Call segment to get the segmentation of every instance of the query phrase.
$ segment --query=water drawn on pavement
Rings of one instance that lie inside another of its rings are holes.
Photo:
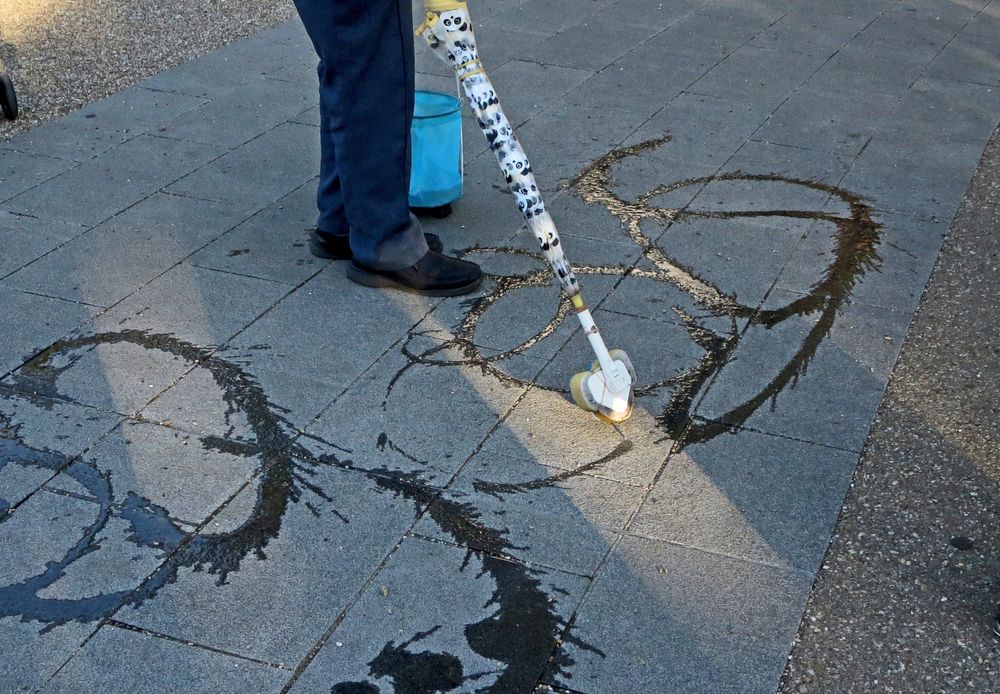
[[[94,507],[93,521],[38,574],[0,588],[0,616],[36,623],[44,633],[70,621],[98,625],[114,618],[121,607],[144,605],[187,570],[209,573],[221,585],[250,560],[266,560],[268,546],[281,535],[283,520],[293,505],[333,504],[315,475],[323,467],[343,468],[364,474],[374,493],[390,494],[413,504],[413,514],[431,519],[452,544],[468,549],[462,571],[473,561],[480,571],[467,580],[489,577],[495,587],[481,620],[462,625],[428,624],[424,630],[388,641],[367,665],[370,680],[333,683],[331,694],[375,694],[389,681],[396,694],[431,694],[466,686],[492,693],[530,691],[542,673],[568,675],[574,662],[562,646],[566,642],[601,655],[597,649],[574,638],[569,620],[559,614],[560,591],[546,580],[547,573],[511,558],[517,550],[506,529],[490,526],[474,503],[455,500],[426,483],[419,472],[366,466],[362,456],[325,441],[336,454],[315,456],[282,410],[270,401],[252,374],[216,352],[170,336],[125,330],[66,339],[51,346],[22,367],[0,397],[0,466],[30,467],[75,480]],[[666,138],[606,154],[573,182],[573,190],[587,202],[604,206],[620,221],[626,235],[641,251],[640,261],[628,266],[584,266],[576,269],[580,276],[610,276],[618,285],[633,277],[684,291],[698,311],[674,305],[683,332],[703,353],[692,366],[674,376],[651,375],[635,389],[638,398],[668,395],[666,407],[656,417],[664,435],[684,446],[706,441],[741,424],[802,377],[858,281],[878,264],[879,227],[860,197],[824,184],[773,176],[730,174],[659,186],[627,203],[610,190],[612,167],[664,143]],[[253,432],[253,441],[210,435],[193,436],[204,450],[253,460],[256,470],[246,485],[256,501],[238,527],[227,532],[211,533],[211,516],[194,529],[178,520],[167,506],[118,486],[99,461],[29,446],[20,439],[19,425],[3,414],[2,400],[21,399],[39,407],[69,400],[60,392],[59,381],[89,349],[116,344],[130,344],[209,372],[226,406],[226,417],[242,415]],[[788,217],[826,223],[835,230],[834,258],[807,292],[781,308],[766,309],[745,305],[670,257],[667,240],[656,243],[642,230],[645,222],[669,226],[704,219],[735,219]],[[552,278],[541,257],[515,248],[487,249],[540,261],[539,270],[494,277],[492,290],[468,302],[454,333],[428,350],[417,350],[417,333],[402,347],[409,364],[390,383],[386,398],[409,369],[425,365],[476,368],[502,382],[556,391],[560,388],[520,379],[504,367],[554,335],[571,311],[569,301],[556,301],[544,326],[523,343],[495,354],[484,354],[475,340],[480,322],[501,299],[523,289],[549,286]],[[711,422],[692,417],[692,405],[733,357],[748,330],[771,328],[793,317],[811,317],[814,323],[792,357],[761,390]],[[703,187],[715,182],[780,183],[826,194],[847,206],[848,214],[784,209],[725,211],[659,207],[651,203],[658,197],[692,186]],[[45,597],[75,563],[102,550],[102,534],[112,522],[128,524],[128,541],[155,558],[158,568],[133,587],[72,598]],[[504,484],[475,481],[475,492],[497,496],[528,493],[598,469],[631,450],[632,442],[626,439],[605,456],[554,477]],[[427,651],[422,645],[442,628],[458,629],[463,648],[499,665],[495,672],[469,672],[456,653]],[[0,502],[0,532],[25,499]],[[414,462],[382,434],[373,447],[394,451]],[[462,359],[448,357],[457,349]]]

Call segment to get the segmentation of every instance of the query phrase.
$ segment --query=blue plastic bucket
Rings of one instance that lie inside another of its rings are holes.
[[[410,207],[432,208],[446,205],[462,195],[462,129],[461,102],[454,96],[436,92],[417,90],[415,94],[415,108],[411,131],[411,143],[412,157],[409,202]]]

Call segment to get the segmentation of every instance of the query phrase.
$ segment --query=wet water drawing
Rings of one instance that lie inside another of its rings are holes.
[[[0,588],[0,617],[36,624],[41,634],[73,622],[98,626],[117,619],[120,609],[150,602],[185,571],[207,572],[221,586],[250,562],[267,560],[269,545],[282,534],[283,520],[292,505],[332,500],[315,475],[323,467],[338,467],[365,475],[373,494],[387,494],[412,504],[414,519],[430,519],[452,545],[466,550],[461,580],[491,582],[490,599],[478,608],[482,618],[459,625],[428,624],[414,632],[386,641],[367,667],[367,678],[330,683],[331,694],[377,693],[416,694],[462,690],[493,693],[530,692],[545,669],[556,677],[570,674],[574,662],[561,646],[567,642],[599,654],[599,649],[573,637],[570,598],[555,588],[546,571],[513,558],[518,548],[507,528],[488,522],[472,500],[453,498],[425,481],[410,456],[381,432],[373,432],[372,447],[407,458],[405,467],[372,466],[363,453],[346,450],[335,441],[323,441],[330,453],[317,456],[304,435],[269,398],[250,371],[221,353],[167,335],[123,330],[66,338],[34,357],[15,374],[0,398],[0,466],[30,467],[72,480],[94,507],[93,518],[79,535],[46,561],[44,571]],[[587,203],[604,206],[620,221],[625,234],[642,252],[633,266],[578,266],[580,277],[604,275],[620,283],[635,277],[685,292],[699,311],[674,306],[681,328],[703,354],[679,375],[641,374],[636,398],[667,396],[667,405],[655,418],[665,438],[690,446],[733,429],[805,376],[809,364],[863,274],[877,267],[878,225],[859,196],[820,183],[769,176],[732,174],[659,186],[628,203],[611,191],[612,167],[664,143],[663,139],[605,155],[573,182],[573,190]],[[255,502],[235,529],[213,533],[211,522],[221,509],[191,525],[179,520],[171,507],[121,487],[99,460],[24,443],[17,424],[4,414],[4,401],[23,400],[41,408],[69,400],[59,382],[87,352],[103,345],[130,345],[208,372],[230,416],[244,418],[253,435],[248,441],[220,435],[195,435],[192,441],[205,450],[250,461],[254,471],[244,486],[255,494]],[[777,309],[746,305],[669,256],[667,233],[656,243],[643,228],[651,222],[662,229],[700,219],[734,219],[755,217],[807,219],[829,224],[835,235],[835,259],[816,280],[810,292]],[[463,305],[462,317],[452,334],[429,348],[418,349],[423,335],[415,331],[401,349],[408,362],[387,387],[386,398],[393,398],[394,384],[420,366],[474,369],[503,382],[559,392],[558,386],[524,380],[504,369],[506,363],[552,337],[570,314],[569,301],[556,301],[549,320],[528,340],[498,353],[484,353],[476,339],[481,320],[504,298],[522,289],[551,286],[552,278],[542,258],[518,249],[470,249],[515,255],[540,263],[537,270],[493,277],[493,289]],[[692,404],[735,354],[746,331],[773,327],[794,316],[813,316],[814,324],[788,363],[754,396],[733,406],[719,422],[692,418]],[[706,186],[714,182],[779,183],[829,195],[849,211],[845,213],[793,209],[717,210],[657,207],[653,199],[684,188]],[[102,551],[102,534],[113,522],[128,526],[127,541],[156,561],[156,569],[133,586],[69,598],[48,596],[75,564]],[[632,449],[626,438],[608,454],[555,477],[505,484],[475,481],[475,491],[498,498],[558,485],[573,475],[590,473]],[[443,628],[459,631],[462,650],[498,664],[487,673],[463,663],[460,651],[433,651],[424,646]],[[25,500],[0,501],[0,534]],[[285,690],[322,650],[323,642],[307,657]]]

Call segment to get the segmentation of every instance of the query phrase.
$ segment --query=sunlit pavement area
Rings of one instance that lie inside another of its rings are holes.
[[[0,692],[272,692],[348,694],[462,692],[704,692],[849,691],[824,682],[819,664],[783,677],[794,641],[804,648],[824,611],[806,607],[815,580],[839,565],[826,553],[899,354],[939,253],[1000,117],[1000,4],[996,1],[787,1],[501,0],[471,4],[482,57],[523,144],[606,341],[629,352],[638,373],[634,416],[619,427],[603,423],[570,403],[568,381],[594,358],[559,293],[473,119],[465,118],[465,190],[449,218],[424,220],[451,252],[481,262],[490,279],[471,298],[431,299],[358,287],[344,277],[344,262],[317,261],[307,250],[319,156],[315,56],[296,19],[160,74],[0,144],[0,321]],[[948,618],[980,635],[954,692],[992,677],[989,615],[959,610]],[[419,87],[453,92],[455,79],[426,51],[419,51]],[[947,602],[945,581],[920,592],[929,603]],[[894,663],[891,631],[870,656]],[[853,691],[882,691],[871,672]]]

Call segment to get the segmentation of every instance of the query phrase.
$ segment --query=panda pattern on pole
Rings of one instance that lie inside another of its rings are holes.
[[[504,113],[495,90],[480,62],[472,23],[466,5],[452,0],[426,0],[425,5],[425,22],[416,32],[426,40],[428,47],[444,61],[454,67],[471,108],[519,208],[536,238],[543,253],[567,294],[571,296],[579,293],[578,281],[564,255],[555,226],[547,212],[529,162]]]

